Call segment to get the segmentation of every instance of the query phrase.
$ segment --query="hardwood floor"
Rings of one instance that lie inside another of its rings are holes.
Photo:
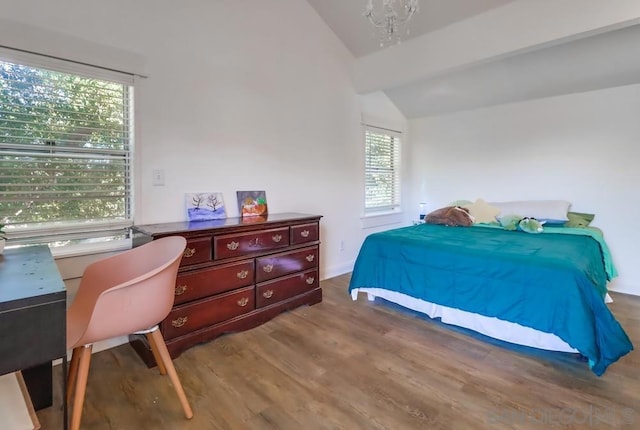
[[[298,308],[252,330],[228,335],[188,350],[173,361],[195,414],[192,420],[186,420],[168,378],[158,374],[157,369],[148,369],[127,344],[93,355],[82,422],[82,429],[294,429],[389,429],[534,429],[547,428],[596,429],[640,428],[640,354],[635,350],[610,367],[603,377],[596,377],[578,355],[546,352],[509,346],[426,319],[389,303],[369,303],[363,295],[354,303],[347,292],[349,274],[323,281],[324,301],[316,306]],[[640,298],[612,293],[615,302],[610,307],[637,348],[640,344]],[[61,387],[57,386],[54,406],[37,413],[44,429],[61,428]]]

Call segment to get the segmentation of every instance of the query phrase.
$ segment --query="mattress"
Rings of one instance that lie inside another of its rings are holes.
[[[369,235],[364,242],[354,266],[349,289],[353,293],[364,291],[411,308],[422,307],[435,314],[445,313],[444,319],[506,341],[554,350],[577,352],[587,357],[594,373],[601,376],[606,367],[634,348],[626,335],[605,304],[606,284],[609,276],[601,243],[590,235],[576,234],[531,234],[494,229],[467,227],[452,227],[424,224]],[[515,334],[506,337],[507,329]]]

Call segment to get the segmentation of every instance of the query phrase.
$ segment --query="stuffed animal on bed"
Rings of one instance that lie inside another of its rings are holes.
[[[543,223],[538,220],[534,218],[524,217],[518,224],[519,230],[529,233],[541,233],[543,230]]]
[[[458,206],[447,206],[436,210],[426,215],[423,222],[430,224],[437,224],[451,226],[471,226],[474,221],[473,217],[469,214],[469,210]]]
[[[534,218],[528,217],[523,217],[519,215],[509,215],[503,217],[499,219],[500,224],[505,230],[509,230],[513,231],[518,230],[529,233],[539,233],[543,231],[543,223],[538,220]]]

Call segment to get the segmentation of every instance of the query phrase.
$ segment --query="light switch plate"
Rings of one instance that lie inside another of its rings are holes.
[[[165,184],[165,174],[163,169],[154,169],[152,173],[152,185],[155,186],[164,186]]]

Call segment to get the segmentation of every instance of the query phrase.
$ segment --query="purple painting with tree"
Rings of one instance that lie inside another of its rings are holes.
[[[198,221],[220,219],[226,218],[226,213],[222,195],[222,193],[215,192],[211,193],[190,193],[186,194],[186,202],[188,221]]]

